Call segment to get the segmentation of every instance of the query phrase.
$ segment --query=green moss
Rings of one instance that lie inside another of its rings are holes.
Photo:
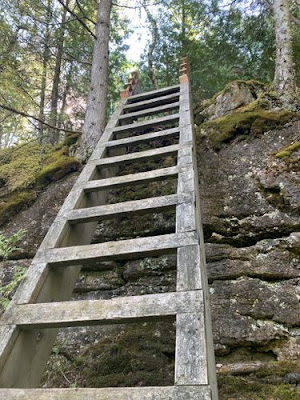
[[[249,379],[239,377],[227,376],[219,376],[218,379],[219,396],[220,400],[226,400],[229,398],[233,398],[236,400],[267,400],[268,398],[274,400],[298,400],[300,395],[300,388],[289,384],[284,384],[274,385],[261,383],[257,381],[252,381]]]
[[[275,362],[271,362],[267,363],[259,368],[256,372],[256,376],[261,378],[264,377],[272,378],[275,377],[282,377],[287,374],[291,373],[295,373],[300,374],[300,364],[292,361],[273,361]]]
[[[174,366],[175,338],[175,331],[173,323],[147,323],[143,324],[132,324],[119,334],[114,341],[112,338],[104,338],[95,346],[91,346],[82,357],[79,364],[83,367],[81,373],[84,377],[88,386],[93,387],[126,386],[164,386],[173,384]]]
[[[3,199],[0,200],[0,225],[6,223],[14,215],[20,211],[24,208],[29,206],[35,201],[36,197],[36,192],[33,190],[27,190],[29,191],[24,191],[16,193],[14,192],[10,194]]]
[[[286,159],[290,157],[292,153],[300,149],[300,140],[298,141],[297,141],[283,149],[279,152],[275,154],[275,157],[281,159]]]
[[[36,181],[37,185],[44,185],[49,183],[53,181],[57,181],[67,174],[74,171],[78,170],[80,164],[79,161],[71,157],[63,156],[58,158],[52,162],[44,166],[38,175],[37,174]]]
[[[60,179],[67,174],[78,169],[80,164],[75,158],[68,156],[68,147],[64,145],[58,145],[54,148],[49,145],[43,146],[36,142],[31,142],[0,151],[0,224],[7,222],[11,217],[23,208],[32,204],[37,196],[37,192],[50,182]]]
[[[208,130],[210,139],[215,150],[220,150],[223,144],[231,141],[238,136],[257,135],[275,128],[277,127],[281,127],[288,122],[297,116],[299,117],[299,114],[284,110],[278,111],[270,111],[262,109],[255,109],[254,111],[252,102],[248,107],[244,107],[238,111],[233,112],[223,117],[204,123],[201,127]]]

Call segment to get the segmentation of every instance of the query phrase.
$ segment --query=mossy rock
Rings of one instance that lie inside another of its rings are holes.
[[[286,160],[290,158],[293,152],[300,150],[300,140],[298,140],[285,148],[276,153],[275,156],[277,158]]]
[[[172,323],[146,323],[142,324],[131,324],[125,330],[118,334],[115,340],[111,338],[105,338],[99,341],[96,346],[91,346],[81,358],[78,364],[82,366],[81,373],[84,377],[88,386],[93,387],[126,386],[165,386],[174,384],[175,329]]]
[[[10,218],[22,209],[32,204],[36,198],[39,191],[52,181],[56,181],[62,178],[66,175],[79,169],[80,165],[79,161],[68,155],[69,147],[63,144],[59,144],[55,147],[48,145],[41,145],[36,142],[32,142],[23,144],[6,149],[0,151],[0,181],[1,185],[0,192],[0,224],[7,222]]]
[[[74,158],[64,156],[59,158],[51,163],[45,166],[37,176],[36,179],[36,184],[39,186],[47,184],[51,182],[56,181],[62,178],[69,173],[77,171],[80,165],[79,161]]]
[[[205,123],[201,125],[201,129],[208,131],[208,135],[214,149],[219,151],[225,143],[229,143],[237,137],[246,137],[250,135],[255,136],[259,135],[267,131],[283,126],[287,123],[295,118],[299,118],[299,113],[296,113],[285,110],[276,111],[261,109],[252,109],[251,104],[249,107],[245,107],[241,110],[229,114],[225,116]]]
[[[280,385],[264,384],[249,378],[230,376],[219,376],[218,378],[219,400],[227,400],[230,398],[237,400],[265,400],[269,399],[276,400],[299,400],[300,396],[300,388],[294,385],[288,384],[278,384]]]
[[[11,217],[19,212],[23,209],[31,205],[36,199],[36,192],[33,190],[30,190],[17,193],[14,192],[5,198],[0,200],[0,225],[2,225],[8,221],[9,221]]]

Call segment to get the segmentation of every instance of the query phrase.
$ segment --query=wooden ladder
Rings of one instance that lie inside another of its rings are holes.
[[[23,282],[17,291],[1,320],[0,333],[0,399],[61,400],[212,400],[218,399],[208,297],[204,247],[200,215],[192,113],[186,61],[182,60],[180,85],[165,88],[128,97],[130,85],[123,92],[120,104],[114,113],[93,153],[64,203],[41,245]],[[59,328],[63,327],[135,322],[176,317],[175,386],[161,387],[42,389],[38,387]],[[177,287],[175,292],[116,298],[109,300],[89,300],[69,301],[82,265],[112,258],[140,258],[172,252],[177,252]],[[147,212],[160,212],[171,208],[176,209],[176,233],[95,244],[90,244],[98,221],[102,219]],[[107,205],[107,194],[109,189],[156,181],[163,182],[167,179],[177,179],[177,192],[169,195]],[[161,158],[168,155],[177,156],[177,165],[149,171],[120,176],[115,176],[117,168],[128,162]],[[124,154],[124,149],[131,145],[179,136],[178,144],[143,151]],[[113,156],[107,157],[108,151],[116,151]],[[170,111],[169,115],[154,117],[158,113],[166,114]],[[146,119],[137,121],[141,117]]]

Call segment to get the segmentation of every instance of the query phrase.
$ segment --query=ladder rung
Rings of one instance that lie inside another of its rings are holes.
[[[120,297],[108,300],[85,300],[58,302],[16,305],[9,319],[4,322],[28,329],[79,326],[103,324],[138,322],[137,319],[146,320],[156,318],[162,319],[181,313],[201,311],[203,308],[202,291],[190,291],[186,292],[167,293],[144,295],[140,296]]]
[[[176,85],[172,86],[155,90],[146,92],[128,97],[127,104],[130,104],[137,101],[145,100],[161,96],[165,93],[165,95],[181,91],[180,90],[180,85]]]
[[[146,116],[152,115],[160,112],[164,112],[177,108],[179,108],[180,103],[179,102],[175,102],[170,104],[169,104],[147,109],[145,110],[134,112],[129,113],[122,115],[119,117],[119,121],[123,121],[129,119],[133,119],[141,117]]]
[[[133,162],[136,160],[139,161],[143,159],[158,158],[165,155],[178,152],[183,146],[178,144],[172,145],[158,148],[144,151],[136,152],[118,156],[103,158],[96,162],[97,166],[104,166],[110,164]]]
[[[163,96],[148,100],[137,102],[130,104],[125,105],[123,109],[125,112],[130,111],[138,111],[144,109],[150,108],[161,105],[168,104],[174,100],[175,99],[179,99],[180,94],[181,93],[177,92],[172,94]]]
[[[145,182],[150,182],[164,179],[165,178],[171,178],[179,174],[179,169],[178,165],[173,167],[165,168],[144,172],[103,179],[99,180],[95,180],[87,182],[83,188],[85,192],[88,192],[115,187],[125,186],[129,184],[141,184]]]
[[[136,258],[145,257],[152,254],[163,254],[167,252],[171,252],[179,247],[195,245],[199,242],[196,232],[186,232],[139,238],[87,245],[51,249],[47,249],[42,252],[39,257],[42,262],[46,262],[55,265],[63,265],[88,264],[94,261],[106,259],[112,257],[119,258]]]
[[[173,129],[169,129],[140,135],[116,140],[113,140],[106,143],[106,148],[109,148],[108,149],[117,147],[126,146],[137,143],[141,142],[145,142],[170,136],[174,136],[179,133],[179,128],[171,128]]]
[[[167,124],[173,121],[179,120],[179,113],[171,115],[158,118],[156,118],[146,121],[135,123],[130,124],[121,126],[117,126],[117,127],[113,129],[114,134],[121,133],[125,133],[136,130],[140,129],[144,129],[153,127]]]
[[[0,398],[4,400],[151,400],[210,400],[210,387],[206,385],[201,386],[196,386],[142,387],[121,388],[119,387],[107,388],[81,388],[59,389],[0,389]]]
[[[119,216],[129,213],[135,213],[139,214],[146,213],[150,211],[154,212],[159,210],[162,208],[167,209],[177,204],[178,202],[178,197],[176,194],[174,195],[150,198],[139,200],[113,204],[80,209],[76,209],[69,212],[66,217],[69,223],[74,224],[108,218]]]

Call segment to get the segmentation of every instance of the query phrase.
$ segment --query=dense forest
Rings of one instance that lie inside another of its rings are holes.
[[[119,96],[119,92],[131,69],[139,69],[143,90],[175,84],[178,79],[178,66],[180,55],[188,55],[195,104],[211,97],[232,80],[257,80],[267,83],[274,82],[276,90],[282,93],[295,92],[295,84],[299,84],[300,74],[298,59],[300,54],[300,15],[298,0],[251,0],[245,1],[207,0],[154,0],[118,1],[102,0],[99,5],[95,0],[82,1],[74,0],[55,0],[33,1],[2,0],[0,6],[0,121],[1,149],[27,140],[37,140],[41,143],[55,144],[69,132],[80,132],[83,126],[86,100],[89,91],[91,76],[103,102],[97,100],[102,113],[96,112],[102,130],[106,118],[114,108]],[[138,24],[142,24],[145,19],[148,33],[147,44],[140,56],[140,61],[131,61],[128,55],[128,43]],[[294,100],[287,99],[290,108]],[[133,9],[135,13],[132,21]]]

